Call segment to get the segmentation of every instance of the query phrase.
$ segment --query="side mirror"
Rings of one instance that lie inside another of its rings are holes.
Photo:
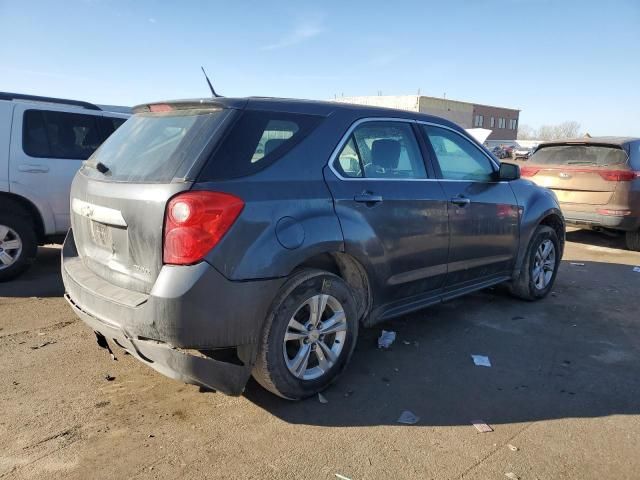
[[[521,175],[520,169],[519,165],[514,164],[510,163],[502,162],[500,165],[499,172],[498,176],[500,181],[510,181],[520,179]]]

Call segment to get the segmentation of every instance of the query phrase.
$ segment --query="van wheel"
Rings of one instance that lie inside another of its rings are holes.
[[[37,242],[35,233],[31,224],[27,218],[19,217],[3,211],[0,214],[0,282],[9,280],[15,278],[29,268],[34,261],[37,253]]]
[[[358,330],[358,323],[356,303],[350,288],[341,278],[333,274],[319,270],[305,269],[294,274],[284,285],[277,296],[266,319],[262,338],[253,372],[254,378],[267,390],[286,399],[297,400],[311,396],[323,390],[335,380],[345,368],[355,347]]]
[[[538,226],[533,235],[527,250],[521,270],[520,276],[509,285],[509,290],[514,296],[531,301],[541,299],[547,296],[554,284],[561,258],[557,235],[553,229],[547,226]]]
[[[626,238],[626,244],[628,249],[634,251],[640,251],[640,231],[627,231],[625,236]]]

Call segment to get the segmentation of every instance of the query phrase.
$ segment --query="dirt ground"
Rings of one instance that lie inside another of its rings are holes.
[[[205,392],[166,378],[118,351],[116,362],[96,346],[92,332],[77,319],[61,297],[63,290],[58,271],[59,248],[41,247],[37,265],[22,279],[0,286],[0,478],[135,479],[168,478],[336,479],[335,473],[351,479],[458,478],[504,479],[509,472],[521,479],[631,479],[640,477],[640,326],[640,275],[631,268],[640,264],[640,254],[622,250],[622,240],[584,231],[569,232],[569,241],[553,295],[538,303],[523,303],[493,289],[413,314],[363,332],[348,372],[326,393],[327,405],[314,398],[297,404],[275,398],[252,381],[241,398]],[[395,330],[399,336],[390,351],[378,351],[374,341],[382,328]],[[406,409],[421,417],[416,425],[400,425],[396,419]],[[471,354],[489,355],[492,368],[474,366]],[[481,434],[469,422],[480,418],[495,429]]]

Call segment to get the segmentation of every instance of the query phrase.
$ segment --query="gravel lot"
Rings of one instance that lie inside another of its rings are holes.
[[[181,478],[334,479],[336,472],[351,479],[454,478],[504,478],[508,472],[522,479],[638,479],[640,472],[640,317],[637,306],[640,295],[640,275],[631,269],[640,263],[640,254],[622,250],[622,240],[584,231],[569,232],[568,245],[553,295],[539,303],[522,303],[497,290],[490,290],[401,318],[364,332],[347,373],[325,393],[328,403],[322,405],[316,398],[294,404],[269,395],[251,381],[243,397],[229,397],[172,381],[117,351],[118,362],[97,347],[92,333],[77,319],[61,297],[63,290],[58,272],[59,248],[41,247],[37,265],[19,281],[0,285],[0,479]],[[374,341],[382,328],[396,330],[399,336],[390,351],[377,351]],[[395,422],[404,409],[420,417],[417,425],[402,425]],[[474,366],[470,354],[489,355],[492,368]],[[469,422],[481,418],[495,429],[490,433],[479,433]]]

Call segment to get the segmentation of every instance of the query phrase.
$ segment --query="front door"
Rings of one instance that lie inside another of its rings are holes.
[[[435,166],[449,204],[449,226],[451,235],[447,277],[445,284],[448,288],[463,288],[483,280],[510,275],[517,253],[519,234],[519,212],[515,196],[508,182],[501,182],[496,179],[497,167],[483,151],[464,135],[452,129],[431,125],[421,125],[422,130],[436,160]]]
[[[439,182],[429,179],[417,140],[415,123],[410,121],[366,120],[355,126],[325,175],[326,180],[334,198],[335,206],[344,234],[346,252],[354,256],[368,269],[374,289],[376,305],[383,304],[437,290],[443,286],[446,275],[448,238],[447,202]]]

